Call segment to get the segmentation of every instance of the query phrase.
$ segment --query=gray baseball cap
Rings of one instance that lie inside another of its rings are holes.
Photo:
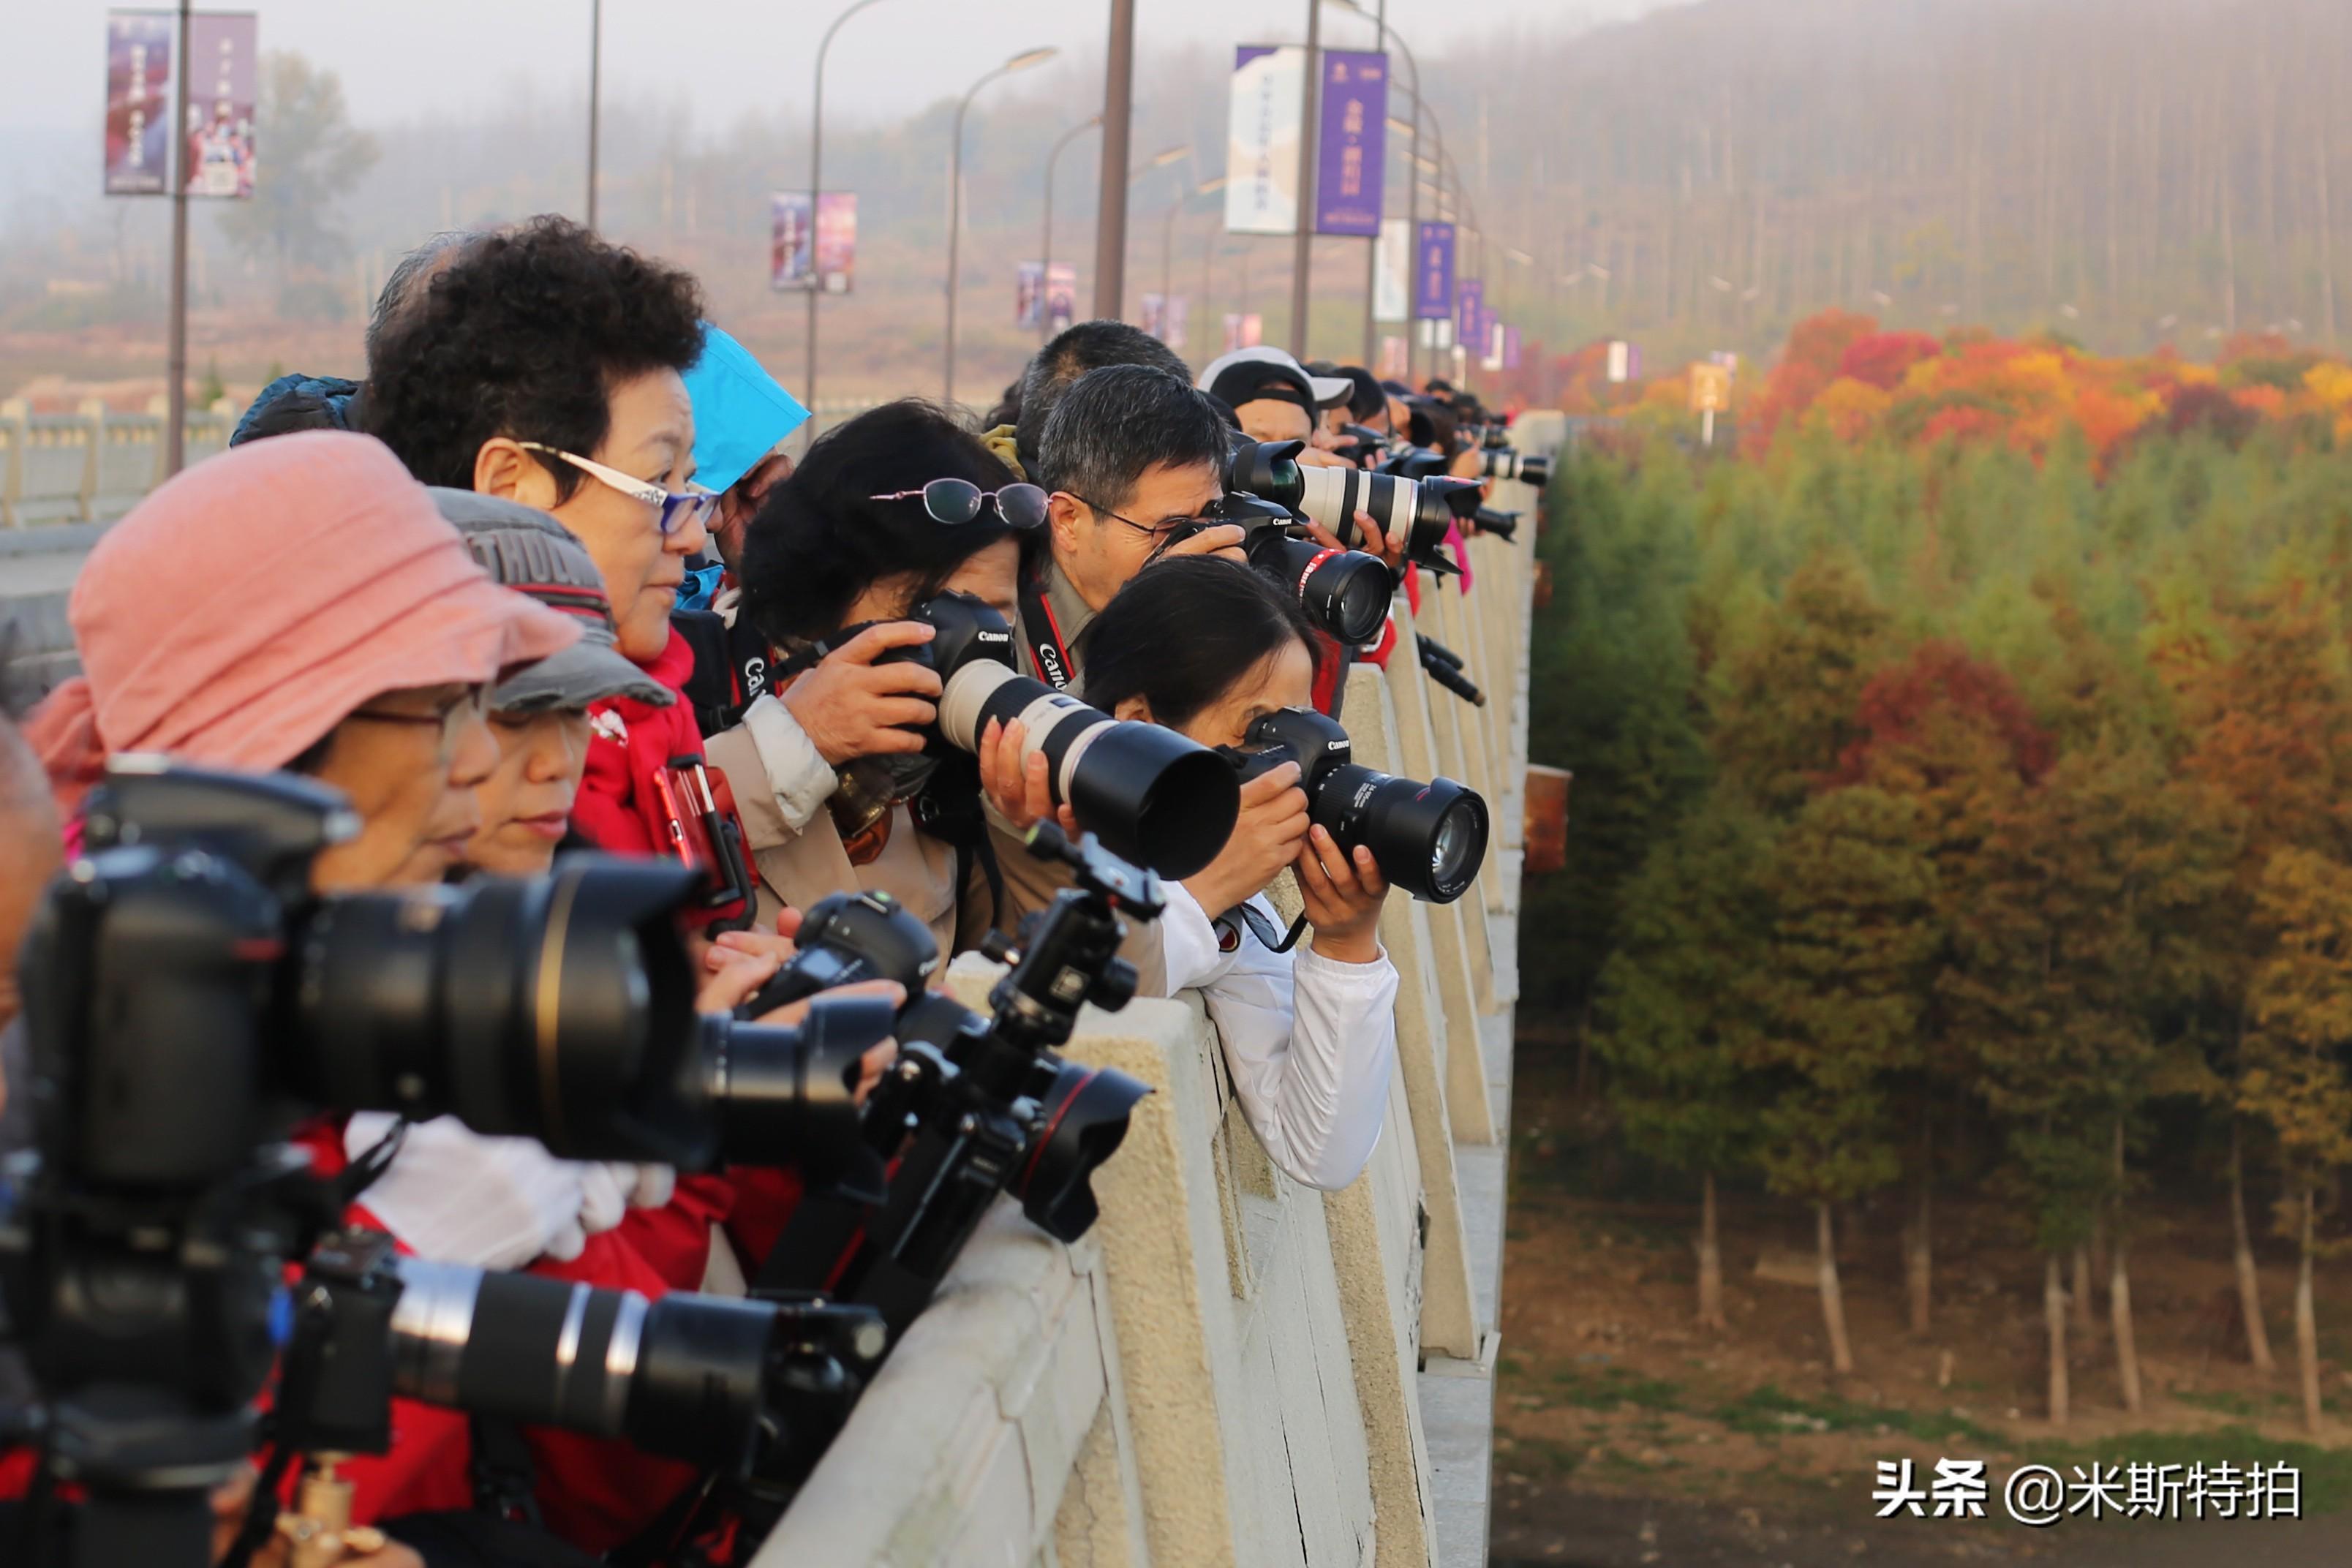
[[[609,602],[599,570],[583,543],[549,514],[523,504],[467,490],[434,487],[429,489],[444,520],[457,530],[491,580],[574,617],[581,624],[581,639],[549,658],[526,667],[494,689],[489,703],[496,712],[528,712],[554,708],[580,708],[620,695],[655,706],[671,706],[677,696],[618,652]]]

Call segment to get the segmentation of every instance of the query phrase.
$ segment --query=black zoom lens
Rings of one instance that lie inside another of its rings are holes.
[[[1483,472],[1486,478],[1519,481],[1540,489],[1549,482],[1551,469],[1550,458],[1541,455],[1524,455],[1513,449],[1506,447],[1486,451]]]
[[[548,879],[505,879],[330,899],[317,905],[297,935],[286,1070],[308,1099],[324,1106],[398,1110],[416,1119],[452,1112],[478,1132],[534,1137],[564,1157],[650,1159],[692,1166],[708,1157],[708,1125],[683,1091],[692,1050],[695,981],[672,915],[694,886],[696,872],[661,862],[568,855]]]
[[[1487,807],[1477,793],[1442,776],[1425,784],[1349,763],[1334,769],[1320,780],[1309,809],[1312,819],[1326,828],[1344,849],[1368,845],[1386,879],[1418,898],[1442,904],[1458,900],[1474,880],[1483,861],[1489,830]]]
[[[938,708],[940,730],[957,747],[976,753],[989,720],[1024,725],[1027,750],[1046,756],[1052,800],[1070,806],[1083,828],[1093,833],[1112,854],[1172,878],[1189,877],[1205,867],[1223,847],[1239,812],[1238,782],[1222,758],[1177,731],[1145,723],[1116,721],[1074,698],[991,660],[975,660],[950,675]]]
[[[718,1127],[719,1152],[728,1162],[758,1166],[796,1165],[809,1181],[830,1181],[870,1191],[884,1184],[884,1173],[865,1139],[862,1111],[855,1098],[863,1055],[893,1034],[897,1008],[887,996],[818,995],[812,1000],[806,1016],[796,1028],[744,1024],[725,1014],[701,1017],[701,1089]]]
[[[637,1293],[404,1258],[398,1264],[403,1288],[392,1318],[394,1389],[401,1394],[479,1415],[621,1439],[652,1454],[734,1474],[746,1468],[759,1441],[773,1361],[800,1348],[787,1342],[790,1313],[772,1304],[677,1291],[653,1301]],[[832,1309],[845,1359],[871,1363],[886,1348],[879,1321]]]
[[[1252,564],[1296,595],[1313,626],[1344,644],[1361,646],[1375,639],[1384,624],[1393,593],[1393,578],[1379,557],[1358,550],[1331,550],[1311,540],[1294,539],[1269,529],[1255,535],[1244,552]]]

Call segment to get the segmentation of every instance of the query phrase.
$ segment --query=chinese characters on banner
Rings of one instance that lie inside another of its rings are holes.
[[[176,26],[173,17],[156,12],[109,12],[107,30],[108,52],[107,96],[104,130],[104,195],[165,195],[169,174],[171,99],[167,91]]]
[[[1225,227],[1230,233],[1276,235],[1295,234],[1300,204],[1297,184],[1299,145],[1306,83],[1305,50],[1299,46],[1243,46],[1237,47],[1229,110]]]
[[[1415,282],[1414,315],[1417,319],[1433,321],[1450,320],[1454,315],[1455,289],[1454,271],[1455,231],[1454,224],[1443,222],[1424,222],[1420,225],[1414,264]]]
[[[1388,65],[1384,53],[1333,50],[1323,52],[1314,230],[1318,234],[1371,237],[1381,233],[1386,136]]]
[[[807,192],[778,192],[772,195],[771,289],[779,291],[809,289],[845,294],[852,291],[856,230],[856,198],[854,193],[824,192],[813,204]]]
[[[197,13],[190,18],[188,121],[184,155],[187,194],[190,197],[250,199],[254,194],[257,167],[257,18],[252,13]]]
[[[1038,262],[1018,263],[1016,284],[1016,324],[1028,329],[1048,324],[1055,333],[1066,329],[1075,318],[1075,265],[1053,262],[1049,268]]]
[[[1482,309],[1481,331],[1477,341],[1483,345],[1481,368],[1489,371],[1501,371],[1504,367],[1504,350],[1505,326],[1496,319],[1494,310]]]
[[[1455,290],[1455,340],[1467,349],[1477,350],[1483,346],[1484,309],[1483,284],[1479,279],[1459,279]]]

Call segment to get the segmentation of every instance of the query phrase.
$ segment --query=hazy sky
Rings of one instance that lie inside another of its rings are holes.
[[[217,9],[258,11],[263,49],[291,48],[340,73],[359,121],[373,124],[476,102],[526,76],[543,90],[585,81],[590,0],[218,0]],[[815,40],[848,0],[604,0],[604,69],[610,91],[690,100],[698,126],[711,129],[756,106],[805,103]],[[884,0],[844,26],[828,63],[828,121],[895,116],[966,87],[982,69],[1023,48],[1053,44],[1069,58],[1055,65],[1096,79],[1107,24],[1108,0]],[[96,124],[102,96],[104,0],[28,0],[11,5],[0,52],[0,126],[44,133]],[[1388,0],[1389,21],[1419,57],[1444,54],[1450,36],[1542,35],[1643,11],[1664,0]],[[1176,44],[1295,39],[1303,35],[1306,0],[1139,0],[1138,93],[1147,92],[1152,50]],[[1371,26],[1327,6],[1325,37],[1340,45],[1369,43]]]

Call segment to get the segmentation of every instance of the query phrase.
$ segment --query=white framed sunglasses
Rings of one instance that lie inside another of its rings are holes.
[[[675,492],[564,450],[535,442],[517,441],[517,446],[557,458],[615,490],[656,509],[658,533],[667,538],[691,521],[707,526],[721,498],[719,493],[692,484],[686,491]]]

